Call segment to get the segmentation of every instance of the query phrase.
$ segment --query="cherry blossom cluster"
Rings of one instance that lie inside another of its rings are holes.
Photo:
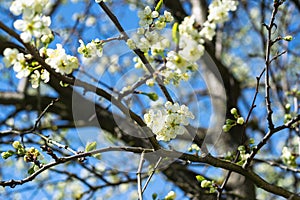
[[[36,62],[32,61],[32,56],[29,54],[20,53],[17,49],[6,48],[3,53],[4,57],[3,60],[7,68],[8,67],[13,66],[13,70],[17,73],[16,77],[20,79],[24,77],[28,77],[34,70],[34,73],[30,76],[30,80],[33,88],[37,88],[39,85],[40,80],[44,81],[44,84],[48,82],[50,78],[50,75],[48,71],[43,69],[40,71],[34,69],[36,69],[40,68],[39,64]]]
[[[155,57],[160,57],[165,58],[166,62],[165,69],[160,71],[160,75],[164,78],[164,84],[172,83],[177,86],[181,80],[187,81],[189,79],[192,72],[198,68],[195,62],[201,58],[205,50],[204,46],[205,40],[212,40],[216,32],[217,23],[224,23],[229,17],[229,12],[236,10],[239,1],[231,0],[222,1],[220,0],[213,0],[209,7],[209,15],[207,21],[199,28],[195,27],[196,21],[194,16],[187,16],[178,27],[179,37],[174,40],[178,40],[178,50],[166,52],[165,50],[170,47],[170,40],[162,35],[159,31],[160,30],[166,27],[166,24],[173,21],[173,18],[169,12],[165,11],[163,15],[159,15],[159,11],[153,10],[148,6],[137,14],[140,19],[139,23],[141,27],[137,31],[137,32],[132,38],[127,40],[127,45],[132,49],[139,49],[145,53],[146,57],[151,60],[155,60]],[[137,58],[135,58],[136,65],[139,69],[144,64]],[[150,62],[151,65],[155,66],[155,63]]]
[[[49,0],[16,0],[11,3],[10,10],[14,15],[18,16],[22,14],[22,19],[19,19],[14,22],[14,27],[18,30],[22,32],[20,36],[24,43],[28,43],[32,41],[32,37],[34,37],[42,40],[43,43],[47,43],[51,41],[53,37],[52,33],[49,27],[51,23],[51,18],[42,14],[43,10],[49,5]]]
[[[7,68],[8,67],[13,66],[14,71],[17,73],[16,76],[19,79],[30,76],[30,80],[33,88],[37,88],[41,80],[45,83],[49,82],[50,78],[50,74],[46,69],[42,69],[41,65],[33,59],[31,55],[20,52],[16,49],[6,48],[3,53],[4,57],[3,60]],[[57,44],[57,49],[47,49],[44,47],[40,49],[40,56],[44,57],[46,63],[57,72],[63,75],[72,73],[74,69],[77,69],[79,65],[77,58],[73,56],[67,55],[61,44]]]
[[[280,157],[283,163],[288,166],[295,167],[297,166],[296,161],[296,157],[295,155],[288,147],[284,146],[282,150],[282,152],[281,157]]]
[[[179,52],[171,51],[169,52],[166,58],[167,62],[166,66],[168,70],[164,71],[163,74],[166,77],[165,82],[169,83],[172,79],[173,84],[177,85],[180,80],[189,80],[189,75],[188,71],[192,71],[196,69],[195,63],[204,53],[205,48],[204,47],[205,40],[212,40],[215,34],[217,23],[223,23],[228,19],[229,11],[234,11],[237,7],[238,1],[232,0],[220,1],[222,0],[214,0],[209,7],[209,15],[207,20],[199,30],[194,26],[196,21],[194,16],[190,16],[186,17],[183,21],[178,27],[178,31],[180,35],[179,46]]]
[[[65,50],[62,46],[61,44],[56,44],[56,49],[47,48],[49,49],[44,48],[41,48],[40,51],[40,55],[45,58],[45,62],[58,73],[63,74],[61,75],[70,74],[74,71],[73,70],[77,69],[79,65],[78,60],[76,57],[66,54]]]
[[[140,19],[139,23],[142,27],[138,29],[136,34],[134,34],[132,38],[127,40],[127,44],[129,48],[134,49],[138,48],[145,53],[148,54],[150,49],[150,55],[154,56],[162,54],[164,50],[170,46],[170,41],[158,31],[166,27],[166,25],[174,20],[173,16],[168,11],[164,11],[164,15],[159,15],[158,11],[152,11],[148,5],[143,11],[139,11],[138,15]]]
[[[80,47],[78,47],[77,52],[81,54],[86,58],[101,57],[103,53],[103,43],[98,39],[94,39],[96,40],[93,40],[89,43],[85,45],[83,41],[79,39]]]
[[[51,23],[51,18],[42,14],[42,12],[50,5],[50,0],[16,0],[11,3],[10,10],[16,16],[22,15],[22,18],[15,21],[14,26],[17,30],[21,31],[20,37],[24,43],[36,42],[38,49],[41,43],[46,46],[53,41],[54,37],[49,27]],[[42,66],[36,61],[33,58],[30,54],[26,54],[16,49],[6,48],[3,53],[4,57],[4,62],[7,67],[13,66],[14,71],[17,73],[16,77],[20,79],[25,77],[29,77],[33,88],[38,88],[40,81],[47,83],[50,79],[50,74],[46,69],[42,69]],[[78,61],[75,57],[67,55],[61,45],[58,44],[56,50],[43,48],[40,49],[41,56],[47,60],[44,61],[52,67],[57,72],[63,74],[70,74],[73,70],[78,68]]]
[[[181,105],[181,106],[177,103],[172,104],[170,101],[166,102],[164,106],[153,108],[148,111],[144,116],[144,120],[147,125],[152,131],[156,136],[157,140],[168,141],[175,138],[177,135],[181,135],[185,133],[186,129],[183,127],[189,125],[189,119],[194,119],[194,115],[190,112],[188,107],[184,105]]]

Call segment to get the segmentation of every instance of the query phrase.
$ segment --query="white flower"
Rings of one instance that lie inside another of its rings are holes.
[[[215,31],[216,29],[216,25],[215,23],[211,23],[207,21],[203,24],[203,27],[200,32],[200,34],[199,32],[200,36],[205,38],[210,41],[212,40],[216,33]]]
[[[237,124],[243,125],[244,123],[244,118],[243,117],[239,117],[237,120]]]
[[[22,31],[22,33],[20,35],[21,39],[26,43],[30,42],[33,36],[37,38],[39,38],[43,35],[46,35],[51,34],[51,29],[50,31],[49,27],[51,23],[51,19],[50,17],[42,16],[38,16],[38,15],[31,19],[29,18],[25,18],[22,20],[16,20],[14,23],[14,27],[18,30]]]
[[[29,16],[29,15],[33,16],[36,14],[40,14],[49,3],[49,0],[17,0],[13,1],[10,7],[10,11],[15,15],[17,16],[23,13],[28,13],[25,15]]]
[[[93,40],[89,43],[86,46],[82,40],[79,40],[80,46],[77,50],[78,52],[79,53],[83,55],[83,56],[87,58],[96,57],[96,56],[101,57],[103,53],[103,46],[100,40],[98,39],[94,39],[96,40]]]
[[[145,26],[150,25],[153,21],[153,19],[158,17],[159,15],[160,14],[156,11],[152,11],[150,7],[148,6],[146,7],[145,7],[143,11],[139,11],[138,13],[138,17],[140,18],[139,24],[142,26]]]
[[[154,23],[156,28],[160,30],[166,27],[166,20],[164,16],[161,16],[157,19],[159,20],[154,21],[156,22]]]
[[[17,54],[20,52],[16,49],[6,48],[3,53],[4,56],[3,61],[6,67],[8,67],[14,64],[17,60]]]
[[[51,66],[51,68],[55,69],[55,71],[64,75],[65,74],[71,74],[75,68],[76,69],[77,69],[79,65],[76,57],[72,56],[66,54],[64,49],[63,49],[61,44],[57,44],[57,49],[47,49],[46,51],[46,55],[48,56],[45,61],[47,64]]]
[[[96,21],[96,18],[94,16],[90,16],[86,19],[85,24],[87,27],[91,27],[91,26],[95,25]]]
[[[196,42],[192,40],[187,40],[189,41],[185,41],[186,43],[184,48],[178,52],[180,56],[181,56],[185,59],[189,61],[190,63],[194,63],[195,62],[204,54],[204,50],[205,50],[203,45]]]
[[[166,66],[167,68],[181,72],[187,71],[186,70],[186,68],[188,64],[188,61],[184,58],[174,51],[170,51],[167,55],[167,61]]]
[[[13,66],[14,71],[17,72],[16,77],[20,79],[24,77],[28,77],[31,72],[31,71],[28,67],[28,62],[27,64],[26,59],[23,53],[19,53],[18,55],[17,53],[17,57],[15,62]],[[31,57],[29,56],[31,55],[26,55],[27,58]]]
[[[41,39],[42,43],[47,44],[51,43],[53,41],[54,37],[52,33],[51,34],[47,34],[42,36]]]
[[[282,151],[281,158],[284,164],[285,164],[289,166],[294,167],[296,166],[296,158],[289,149],[289,148],[285,146],[286,147],[283,147]]]
[[[134,41],[132,39],[128,39],[126,43],[127,43],[128,47],[133,50],[136,49],[136,45]]]
[[[164,15],[166,22],[171,22],[175,19],[174,18],[170,12],[166,11],[164,11]]]
[[[229,16],[229,11],[234,11],[237,9],[238,1],[234,0],[228,0],[222,1],[218,0],[214,0],[210,5],[209,8],[209,12],[208,19],[210,22],[221,23],[222,23],[228,20]]]
[[[167,200],[175,200],[176,197],[176,193],[174,191],[170,191],[165,197],[164,199]]]
[[[35,72],[30,76],[30,81],[32,85],[32,88],[38,88],[40,80],[40,72],[37,70],[33,71]]]
[[[181,135],[185,133],[186,129],[182,126],[189,125],[188,118],[192,119],[194,118],[193,114],[189,111],[187,107],[183,105],[181,106],[177,103],[172,104],[171,102],[166,102],[164,107],[160,106],[149,110],[149,112],[144,115],[144,120],[147,125],[152,131],[156,136],[157,140],[170,141],[168,140],[174,139],[177,135]]]
[[[152,79],[148,79],[146,82],[146,86],[147,85],[151,87],[153,87],[155,83],[154,79],[150,78]]]

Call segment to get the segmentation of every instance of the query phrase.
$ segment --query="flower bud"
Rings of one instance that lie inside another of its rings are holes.
[[[12,156],[13,154],[13,152],[11,151],[6,151],[8,152],[3,152],[1,153],[1,157],[4,159],[6,159]]]
[[[21,143],[18,141],[14,141],[12,144],[13,148],[18,149],[22,147]]]
[[[237,109],[236,108],[232,108],[231,111],[230,111],[232,115],[237,115]]]
[[[228,132],[231,128],[231,126],[229,125],[223,125],[222,129],[223,129],[224,132]]]
[[[285,41],[292,41],[293,39],[294,38],[290,35],[286,36],[283,38]]]
[[[237,120],[237,124],[241,124],[240,125],[244,124],[244,118],[243,117],[239,117]]]

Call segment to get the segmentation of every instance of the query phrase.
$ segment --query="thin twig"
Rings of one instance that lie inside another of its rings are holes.
[[[269,160],[258,159],[254,159],[255,162],[264,163],[268,164],[268,165],[277,167],[281,169],[295,173],[300,173],[300,169],[298,168],[292,168],[285,165],[279,163],[275,161]]]
[[[143,200],[142,184],[141,174],[142,172],[142,168],[145,161],[144,156],[144,152],[142,152],[140,159],[139,168],[138,166],[137,175],[137,180],[138,192],[139,200]]]
[[[135,153],[143,153],[141,152],[147,153],[154,152],[154,150],[152,149],[146,149],[139,147],[132,147],[120,146],[116,147],[109,147],[95,150],[87,152],[81,153],[76,154],[71,156],[58,158],[58,159],[53,162],[44,165],[32,174],[24,179],[18,180],[0,181],[0,186],[6,187],[7,186],[14,188],[17,185],[21,185],[27,182],[34,180],[34,178],[40,174],[44,171],[50,168],[58,165],[64,163],[69,162],[69,161],[90,156],[97,154],[106,152],[119,151],[123,151]]]
[[[147,180],[146,181],[144,186],[142,190],[142,193],[145,191],[149,183],[153,176],[156,171],[156,170],[158,167],[158,166],[160,163],[162,159],[162,157],[160,157],[155,166],[154,167],[154,168],[151,172]]]
[[[60,99],[57,98],[57,99],[51,101],[46,107],[40,114],[35,122],[34,126],[31,131],[35,131],[37,129],[40,122],[43,117],[51,106],[53,106],[55,102],[56,102]]]
[[[265,67],[266,71],[265,76],[265,98],[267,110],[267,118],[269,130],[275,129],[274,128],[274,126],[272,118],[273,111],[272,109],[270,97],[270,88],[271,90],[270,83],[270,65],[271,63],[270,58],[271,52],[271,48],[274,43],[274,41],[272,41],[272,31],[273,27],[277,27],[276,26],[275,22],[274,24],[276,13],[277,15],[278,9],[281,4],[277,3],[274,0],[274,7],[272,13],[271,19],[270,20],[269,25],[266,25],[265,23],[265,28],[266,26],[268,32],[267,43],[265,59]]]
[[[255,149],[254,147],[250,155],[247,159],[243,166],[245,169],[249,167],[251,162],[254,158],[255,156],[258,152],[267,142],[274,134],[278,132],[287,128],[289,128],[295,123],[300,121],[300,115],[296,115],[298,116],[294,118],[285,124],[278,127],[274,128],[267,133],[262,140],[257,146]]]
[[[275,60],[279,58],[281,56],[287,52],[286,50],[274,56],[270,61],[271,64],[274,60]]]

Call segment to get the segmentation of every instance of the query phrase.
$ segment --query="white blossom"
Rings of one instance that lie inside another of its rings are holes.
[[[32,71],[28,68],[28,64],[26,60],[27,59],[31,57],[31,55],[27,54],[29,55],[24,55],[23,53],[19,53],[18,55],[17,53],[17,59],[15,60],[18,60],[14,63],[13,68],[14,71],[17,72],[16,77],[20,79],[24,77],[28,77],[31,72]]]
[[[143,11],[139,11],[138,13],[138,17],[140,18],[139,24],[142,26],[146,26],[152,24],[154,18],[157,18],[159,15],[160,14],[156,11],[152,11],[150,7],[148,6],[146,6]]]
[[[176,197],[176,193],[174,191],[170,191],[165,197],[164,199],[167,200],[175,200]]]
[[[47,57],[45,61],[47,64],[51,66],[51,68],[55,69],[55,71],[62,74],[62,75],[67,74],[71,74],[75,68],[76,69],[77,69],[79,65],[76,57],[72,56],[66,54],[65,49],[63,49],[61,44],[57,44],[57,49],[46,49],[46,55]]]
[[[79,39],[80,47],[77,49],[78,53],[82,54],[85,58],[97,57],[101,57],[103,53],[103,45],[99,39],[94,39],[96,40],[92,40],[91,42],[86,45],[84,43],[81,39],[80,41]]]
[[[164,106],[165,107],[157,107],[149,110],[144,116],[144,120],[147,125],[152,131],[156,136],[157,140],[169,141],[174,138],[178,135],[182,135],[187,130],[182,126],[185,126],[189,124],[188,118],[189,119],[194,119],[194,116],[185,105],[181,105],[181,106],[177,103],[172,104],[171,102],[166,102]]]
[[[17,49],[6,48],[3,53],[4,57],[3,60],[6,67],[8,67],[14,64],[17,60],[17,56],[19,52]]]
[[[209,12],[208,19],[210,22],[221,23],[222,23],[228,20],[229,16],[229,11],[234,11],[237,9],[238,1],[236,0],[223,0],[225,1],[218,0],[214,0],[209,6]]]
[[[41,36],[43,35],[47,35],[51,34],[51,29],[50,31],[49,27],[51,23],[51,18],[49,17],[44,16],[40,15],[37,15],[33,18],[27,18],[16,20],[14,23],[14,27],[18,30],[22,31],[22,33],[20,35],[21,39],[26,43],[30,42],[33,36],[37,38],[43,37]]]
[[[216,27],[216,25],[217,24],[213,23],[206,21],[203,25],[203,27],[200,32],[200,34],[199,32],[200,36],[210,41],[212,40],[216,33],[215,31]]]
[[[31,74],[30,79],[31,85],[32,83],[32,88],[38,88],[40,80],[40,72],[37,70],[35,70],[33,74]]]

